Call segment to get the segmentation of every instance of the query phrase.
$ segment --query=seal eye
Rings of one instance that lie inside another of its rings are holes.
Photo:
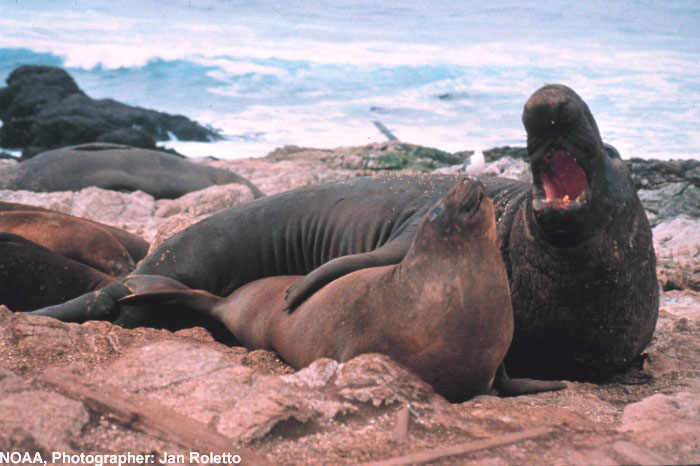
[[[431,226],[439,231],[444,231],[445,227],[446,217],[447,213],[442,206],[436,206],[430,210],[427,217]]]

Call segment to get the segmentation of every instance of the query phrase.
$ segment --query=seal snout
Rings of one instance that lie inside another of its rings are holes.
[[[453,210],[459,215],[463,217],[470,217],[476,213],[481,206],[483,200],[486,196],[484,187],[482,183],[474,179],[464,178],[448,193],[444,200],[445,208]]]
[[[565,131],[578,122],[584,115],[578,103],[580,99],[570,88],[557,84],[543,87],[534,93],[526,103],[523,111],[522,120],[529,137],[534,136],[544,137]]]
[[[124,261],[110,261],[109,263],[111,275],[117,277],[122,277],[128,275],[136,266],[136,265],[132,258],[128,254],[123,257]]]
[[[427,215],[427,221],[440,230],[451,230],[456,225],[468,223],[480,210],[486,195],[483,184],[475,179],[467,178],[463,178],[450,190],[444,198],[436,203],[429,211]]]

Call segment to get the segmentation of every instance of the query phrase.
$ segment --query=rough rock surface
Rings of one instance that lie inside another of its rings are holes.
[[[169,140],[171,133],[181,140],[208,141],[220,138],[217,133],[194,122],[183,116],[173,115],[126,105],[110,99],[95,100],[86,95],[77,85],[71,76],[61,68],[47,66],[23,65],[12,72],[7,79],[7,87],[0,89],[0,118],[3,122],[0,132],[0,147],[23,148],[23,157],[27,158],[49,149],[101,140],[123,144],[136,144],[140,147],[153,148],[156,141]]]
[[[487,163],[494,162],[502,159],[505,157],[515,160],[529,161],[529,156],[525,147],[520,147],[502,146],[483,151],[484,161]]]
[[[340,147],[332,150],[303,148],[295,146],[285,146],[270,153],[267,158],[274,160],[308,160],[314,158],[332,168],[341,168],[353,170],[366,170],[371,171],[408,169],[414,171],[426,172],[441,167],[462,163],[470,153],[464,152],[453,154],[436,149],[401,142],[396,140],[386,142],[369,144],[365,146],[351,147]]]
[[[656,225],[680,215],[684,215],[695,219],[700,218],[700,160],[672,160],[666,161],[631,158],[627,163],[640,196],[652,224]]]
[[[700,218],[692,218],[682,215],[665,221],[653,228],[654,244],[657,260],[657,276],[665,289],[687,289],[700,290],[700,234]]]
[[[2,177],[2,173],[5,171],[9,170],[13,167],[17,165],[17,160],[8,156],[8,158],[2,159],[4,158],[0,158],[0,177]]]
[[[677,182],[664,185],[655,189],[638,189],[639,196],[646,210],[651,223],[655,226],[665,221],[673,218],[679,215],[685,215],[695,219],[700,218],[700,185],[694,185],[687,182]]]
[[[216,344],[202,328],[171,333],[152,329],[125,330],[105,322],[72,324],[0,310],[0,447],[16,451],[148,454],[153,451],[187,455],[199,445],[189,437],[166,436],[147,423],[114,418],[112,403],[129,396],[149,401],[166,421],[177,414],[229,439],[232,452],[256,452],[274,464],[361,463],[409,455],[402,464],[419,462],[418,453],[448,464],[480,463],[499,464],[527,463],[612,464],[697,463],[700,459],[700,295],[674,291],[663,295],[657,332],[644,358],[626,372],[601,385],[568,382],[565,391],[510,398],[485,395],[460,404],[449,404],[416,377],[383,355],[363,355],[344,364],[322,359],[295,373],[272,353]],[[111,394],[101,401],[72,395],[70,380],[74,378],[99,398],[100,393]]]
[[[691,184],[695,186],[700,186],[700,161],[691,159],[685,160],[651,160],[636,158],[627,159],[627,164],[632,173],[632,177],[638,189],[654,189],[678,182]]]

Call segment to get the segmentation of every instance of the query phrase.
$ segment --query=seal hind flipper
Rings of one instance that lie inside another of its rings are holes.
[[[493,388],[495,388],[501,396],[516,396],[551,391],[558,391],[566,388],[566,385],[560,381],[548,381],[525,378],[516,378],[512,379],[508,377],[505,368],[505,364],[501,363],[497,371],[493,384]]]
[[[186,289],[175,289],[171,290],[161,290],[157,291],[136,293],[125,296],[118,299],[119,304],[130,305],[138,305],[177,306],[188,311],[192,311],[212,317],[217,318],[213,311],[214,307],[222,300],[222,298],[202,290]]]
[[[76,322],[81,323],[90,320],[113,320],[119,315],[119,308],[117,301],[120,297],[130,293],[129,289],[119,282],[115,282],[105,287],[95,291],[84,294],[78,297],[60,304],[43,308],[32,312],[28,312],[28,314],[47,316],[55,318],[65,322]]]
[[[225,344],[238,344],[236,337],[226,326],[217,306],[224,299],[203,290],[180,288],[181,284],[174,280],[167,280],[157,284],[160,289],[152,291],[137,292],[119,298],[118,303],[123,309],[119,319],[114,323],[128,327],[141,326],[144,321],[158,323],[160,327],[174,331],[197,326],[202,327],[209,331],[214,339]],[[168,289],[168,281],[174,282],[175,286]]]
[[[409,249],[413,236],[406,234],[399,237],[372,251],[344,256],[333,259],[312,271],[287,289],[285,297],[285,308],[290,313],[310,296],[327,284],[336,279],[355,271],[366,268],[397,264],[403,259]]]
[[[131,275],[109,285],[60,304],[46,307],[30,312],[30,314],[52,317],[65,322],[76,322],[80,323],[90,320],[106,320],[126,326],[150,325],[145,312],[138,315],[131,313],[124,313],[120,306],[119,299],[128,295],[141,292],[177,289],[187,289],[187,287],[174,279],[157,275]]]

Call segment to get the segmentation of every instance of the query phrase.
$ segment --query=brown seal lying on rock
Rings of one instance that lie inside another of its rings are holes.
[[[0,201],[0,214],[4,212],[26,211],[45,212],[62,215],[69,218],[87,222],[107,231],[110,234],[126,249],[134,262],[138,262],[145,257],[149,249],[149,243],[139,236],[117,227],[87,219],[82,218],[40,207],[24,204]]]
[[[86,265],[63,256],[20,236],[9,233],[0,232],[0,303],[15,311],[27,311],[63,302],[90,291],[99,289],[116,282],[116,278]]]
[[[497,178],[483,178],[486,194],[494,200],[499,246],[509,279],[516,330],[505,362],[513,375],[598,380],[611,376],[636,359],[652,337],[658,313],[658,292],[651,229],[623,160],[608,155],[588,106],[573,90],[561,85],[548,85],[534,93],[525,105],[523,113],[533,178],[532,184]],[[453,175],[366,178],[298,189],[221,212],[190,227],[167,240],[138,266],[131,276],[100,291],[36,313],[68,320],[109,319],[126,326],[152,325],[174,329],[189,323],[170,314],[149,311],[148,306],[120,306],[116,300],[130,293],[151,291],[158,281],[174,279],[188,287],[223,296],[256,279],[278,275],[307,275],[292,289],[287,302],[291,309],[330,281],[361,268],[399,263],[407,252],[422,216],[457,182]]]
[[[73,216],[50,212],[17,210],[17,211],[0,212],[0,232],[12,233],[23,237],[50,250],[114,276],[125,276],[135,268],[135,262],[121,243],[117,240],[106,230],[95,224]]]
[[[297,370],[323,357],[346,361],[360,354],[371,352],[386,354],[413,371],[449,400],[458,401],[486,392],[490,387],[512,338],[513,320],[507,276],[496,242],[496,228],[492,202],[486,196],[481,183],[464,179],[424,215],[408,251],[399,264],[362,269],[337,279],[314,294],[292,314],[285,313],[284,295],[288,286],[302,277],[282,276],[261,279],[245,285],[224,299],[202,290],[174,290],[131,295],[121,299],[120,303],[147,303],[196,311],[220,320],[243,345],[249,348],[273,350]],[[528,381],[528,392],[564,388],[563,384]]]
[[[158,199],[174,199],[190,192],[199,190],[215,185],[235,183],[242,184],[249,188],[256,198],[263,196],[257,187],[243,177],[231,171],[200,165],[167,153],[108,143],[88,143],[44,152],[5,171],[0,182],[0,186],[4,189],[46,192],[61,191],[77,191],[91,186],[120,191],[143,191]]]

